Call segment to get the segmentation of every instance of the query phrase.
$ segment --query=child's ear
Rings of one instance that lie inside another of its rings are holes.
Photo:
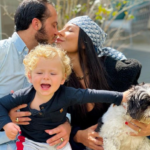
[[[65,74],[62,79],[61,84],[62,85],[65,83],[66,79],[66,74]]]
[[[31,83],[32,83],[32,79],[31,74],[32,73],[28,72],[28,78],[30,82]]]

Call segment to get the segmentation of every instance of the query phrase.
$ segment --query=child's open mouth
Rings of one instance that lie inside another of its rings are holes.
[[[48,90],[51,86],[50,84],[41,84],[41,88],[44,90]]]

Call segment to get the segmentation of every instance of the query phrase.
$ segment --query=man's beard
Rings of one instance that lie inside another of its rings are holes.
[[[36,39],[38,43],[43,44],[48,44],[48,37],[46,33],[44,25],[42,25],[41,29],[38,31],[37,32],[35,35],[35,39]]]

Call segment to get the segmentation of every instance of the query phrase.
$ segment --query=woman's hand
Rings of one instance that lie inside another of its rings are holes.
[[[27,104],[21,104],[23,105],[19,105],[19,106],[14,108],[10,110],[9,115],[13,123],[16,123],[20,125],[27,125],[30,123],[28,122],[32,120],[28,117],[26,117],[31,115],[31,113],[26,111],[27,112],[20,112],[16,111],[19,110],[23,108],[27,107]]]
[[[84,130],[79,130],[76,134],[74,138],[74,141],[78,143],[81,143],[85,146],[94,150],[104,150],[102,146],[103,144],[103,140],[95,130],[97,126],[97,124],[95,125],[90,127]]]
[[[129,126],[131,128],[137,132],[137,134],[133,132],[128,133],[132,136],[150,136],[150,124],[145,124],[140,122],[136,120],[131,120],[131,122],[125,122],[125,124]]]
[[[57,149],[61,149],[62,148],[68,143],[70,135],[71,129],[71,128],[70,124],[67,120],[64,124],[60,125],[57,127],[51,130],[45,130],[45,132],[51,135],[55,134],[57,134],[46,141],[49,145],[53,146],[54,145],[62,143],[60,144],[62,145],[57,146]]]

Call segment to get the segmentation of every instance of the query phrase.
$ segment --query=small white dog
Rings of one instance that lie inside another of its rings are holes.
[[[150,122],[150,84],[145,84],[143,85],[138,85],[131,88],[127,103],[124,104],[119,106],[115,106],[111,105],[106,113],[103,115],[102,120],[103,124],[101,128],[99,133],[100,135],[103,139],[103,146],[104,150],[150,150],[150,141],[147,137],[135,136],[131,136],[127,133],[133,132],[137,133],[141,131],[140,127],[137,132],[132,130],[131,128],[126,125],[125,124],[126,121],[130,121],[131,119],[135,119],[141,122],[149,124]]]

